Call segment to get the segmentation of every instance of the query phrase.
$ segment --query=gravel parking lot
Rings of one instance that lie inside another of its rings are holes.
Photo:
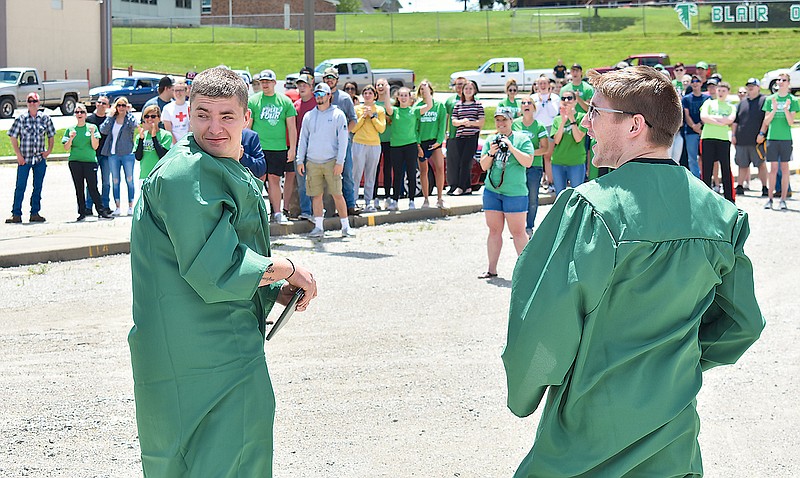
[[[505,378],[500,357],[505,338],[510,281],[515,256],[507,233],[498,278],[487,282],[475,277],[485,269],[485,226],[480,213],[440,220],[362,228],[353,240],[331,236],[318,244],[294,235],[275,240],[275,255],[286,255],[314,270],[321,292],[308,311],[295,317],[265,348],[278,404],[275,431],[275,477],[510,477],[533,441],[538,414],[522,421],[505,408]],[[110,256],[90,260],[0,269],[0,475],[4,477],[141,477],[126,331],[131,327],[129,256]],[[800,256],[793,251],[800,227],[800,205],[791,200],[789,212],[763,211],[761,198],[744,197],[737,204],[751,214],[751,233],[747,250],[755,265],[757,292],[768,325],[763,336],[738,364],[709,371],[698,400],[703,429],[700,437],[707,477],[800,476],[798,456],[800,373],[797,280]]]

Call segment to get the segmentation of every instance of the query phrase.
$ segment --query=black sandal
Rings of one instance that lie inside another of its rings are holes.
[[[484,273],[478,276],[479,279],[489,279],[497,277],[499,275],[496,273],[492,273],[487,271],[487,272]]]

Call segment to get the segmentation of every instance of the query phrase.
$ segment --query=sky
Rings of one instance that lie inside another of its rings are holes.
[[[459,1],[455,0],[399,0],[403,7],[402,6],[401,12],[421,12],[444,11],[462,11],[464,5],[463,0]],[[477,0],[468,0],[468,7],[473,7],[477,4]]]

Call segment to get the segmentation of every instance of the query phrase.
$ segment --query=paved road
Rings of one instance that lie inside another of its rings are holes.
[[[296,316],[266,348],[277,400],[275,478],[458,477],[509,477],[532,443],[539,415],[517,420],[505,407],[505,380],[499,356],[504,344],[511,272],[515,257],[507,236],[496,281],[475,279],[485,268],[485,226],[480,213],[442,220],[375,226],[356,238],[315,243],[296,235],[276,239],[275,254],[289,256],[312,269],[320,284],[320,295],[308,312]],[[129,359],[125,337],[130,325],[130,275],[128,255],[0,270],[0,404],[0,477],[35,476],[141,477]],[[800,226],[800,207],[793,199],[790,212],[764,211],[760,197],[743,197],[737,204],[751,215],[751,234],[746,250],[755,264],[757,295],[768,323],[762,339],[736,365],[707,372],[698,402],[702,422],[701,441],[707,477],[800,476],[800,458],[795,451],[800,435],[800,410],[795,403],[800,391],[798,301],[795,276],[800,264],[800,255],[792,252]]]

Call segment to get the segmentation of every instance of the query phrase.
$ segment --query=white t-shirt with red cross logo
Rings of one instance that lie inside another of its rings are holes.
[[[166,105],[165,106],[162,113],[161,120],[163,122],[169,121],[172,125],[172,132],[175,139],[177,141],[183,138],[189,131],[189,102],[179,105],[173,101]]]

